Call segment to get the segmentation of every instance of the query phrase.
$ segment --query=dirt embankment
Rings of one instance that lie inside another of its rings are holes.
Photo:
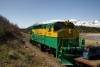
[[[84,38],[85,40],[85,45],[95,45],[97,41],[100,46],[100,40],[96,40],[91,38],[88,38],[88,36],[100,36],[100,33],[80,33],[80,37]]]

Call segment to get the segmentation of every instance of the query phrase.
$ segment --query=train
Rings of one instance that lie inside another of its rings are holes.
[[[80,39],[79,32],[73,23],[69,21],[51,21],[47,23],[44,23],[34,24],[32,28],[32,31],[30,39],[30,43],[34,44],[35,45],[39,45],[41,50],[45,52],[46,51],[50,53],[54,54],[55,57],[59,60],[60,60],[60,62],[64,65],[73,65],[71,66],[75,65],[74,57],[75,58],[76,58],[80,56],[82,56],[82,52],[85,44],[85,40],[81,38]]]

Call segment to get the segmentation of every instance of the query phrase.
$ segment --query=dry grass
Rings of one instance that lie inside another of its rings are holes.
[[[30,50],[25,47],[24,48],[25,44],[21,41],[18,40],[20,39],[14,39],[16,40],[11,40],[9,41],[5,44],[0,45],[0,67],[35,67],[39,64],[38,63],[34,58],[34,57],[30,52]]]

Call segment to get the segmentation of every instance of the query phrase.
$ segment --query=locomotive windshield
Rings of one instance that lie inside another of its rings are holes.
[[[67,28],[69,28],[74,29],[74,25],[73,24],[69,24],[65,26],[67,26]]]
[[[62,29],[69,28],[74,29],[74,25],[70,23],[68,24],[63,23],[65,22],[58,22],[56,23],[55,23],[54,27],[54,31],[58,31]]]
[[[54,31],[56,31],[66,28],[66,25],[62,22],[57,22],[54,26]]]

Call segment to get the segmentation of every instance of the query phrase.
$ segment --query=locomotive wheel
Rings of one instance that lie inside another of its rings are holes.
[[[34,40],[33,45],[36,45],[36,42]]]
[[[41,45],[41,51],[45,52],[46,50],[45,51],[45,46],[43,45]]]
[[[56,50],[52,48],[49,48],[49,54],[53,54],[54,56],[55,58],[56,56],[56,51],[55,53]]]
[[[30,40],[30,43],[32,43],[32,40]]]
[[[33,44],[31,45],[34,45],[34,41],[30,42]]]
[[[32,45],[35,45],[35,41],[32,41]]]
[[[52,48],[48,47],[48,53],[51,54],[51,49]]]

